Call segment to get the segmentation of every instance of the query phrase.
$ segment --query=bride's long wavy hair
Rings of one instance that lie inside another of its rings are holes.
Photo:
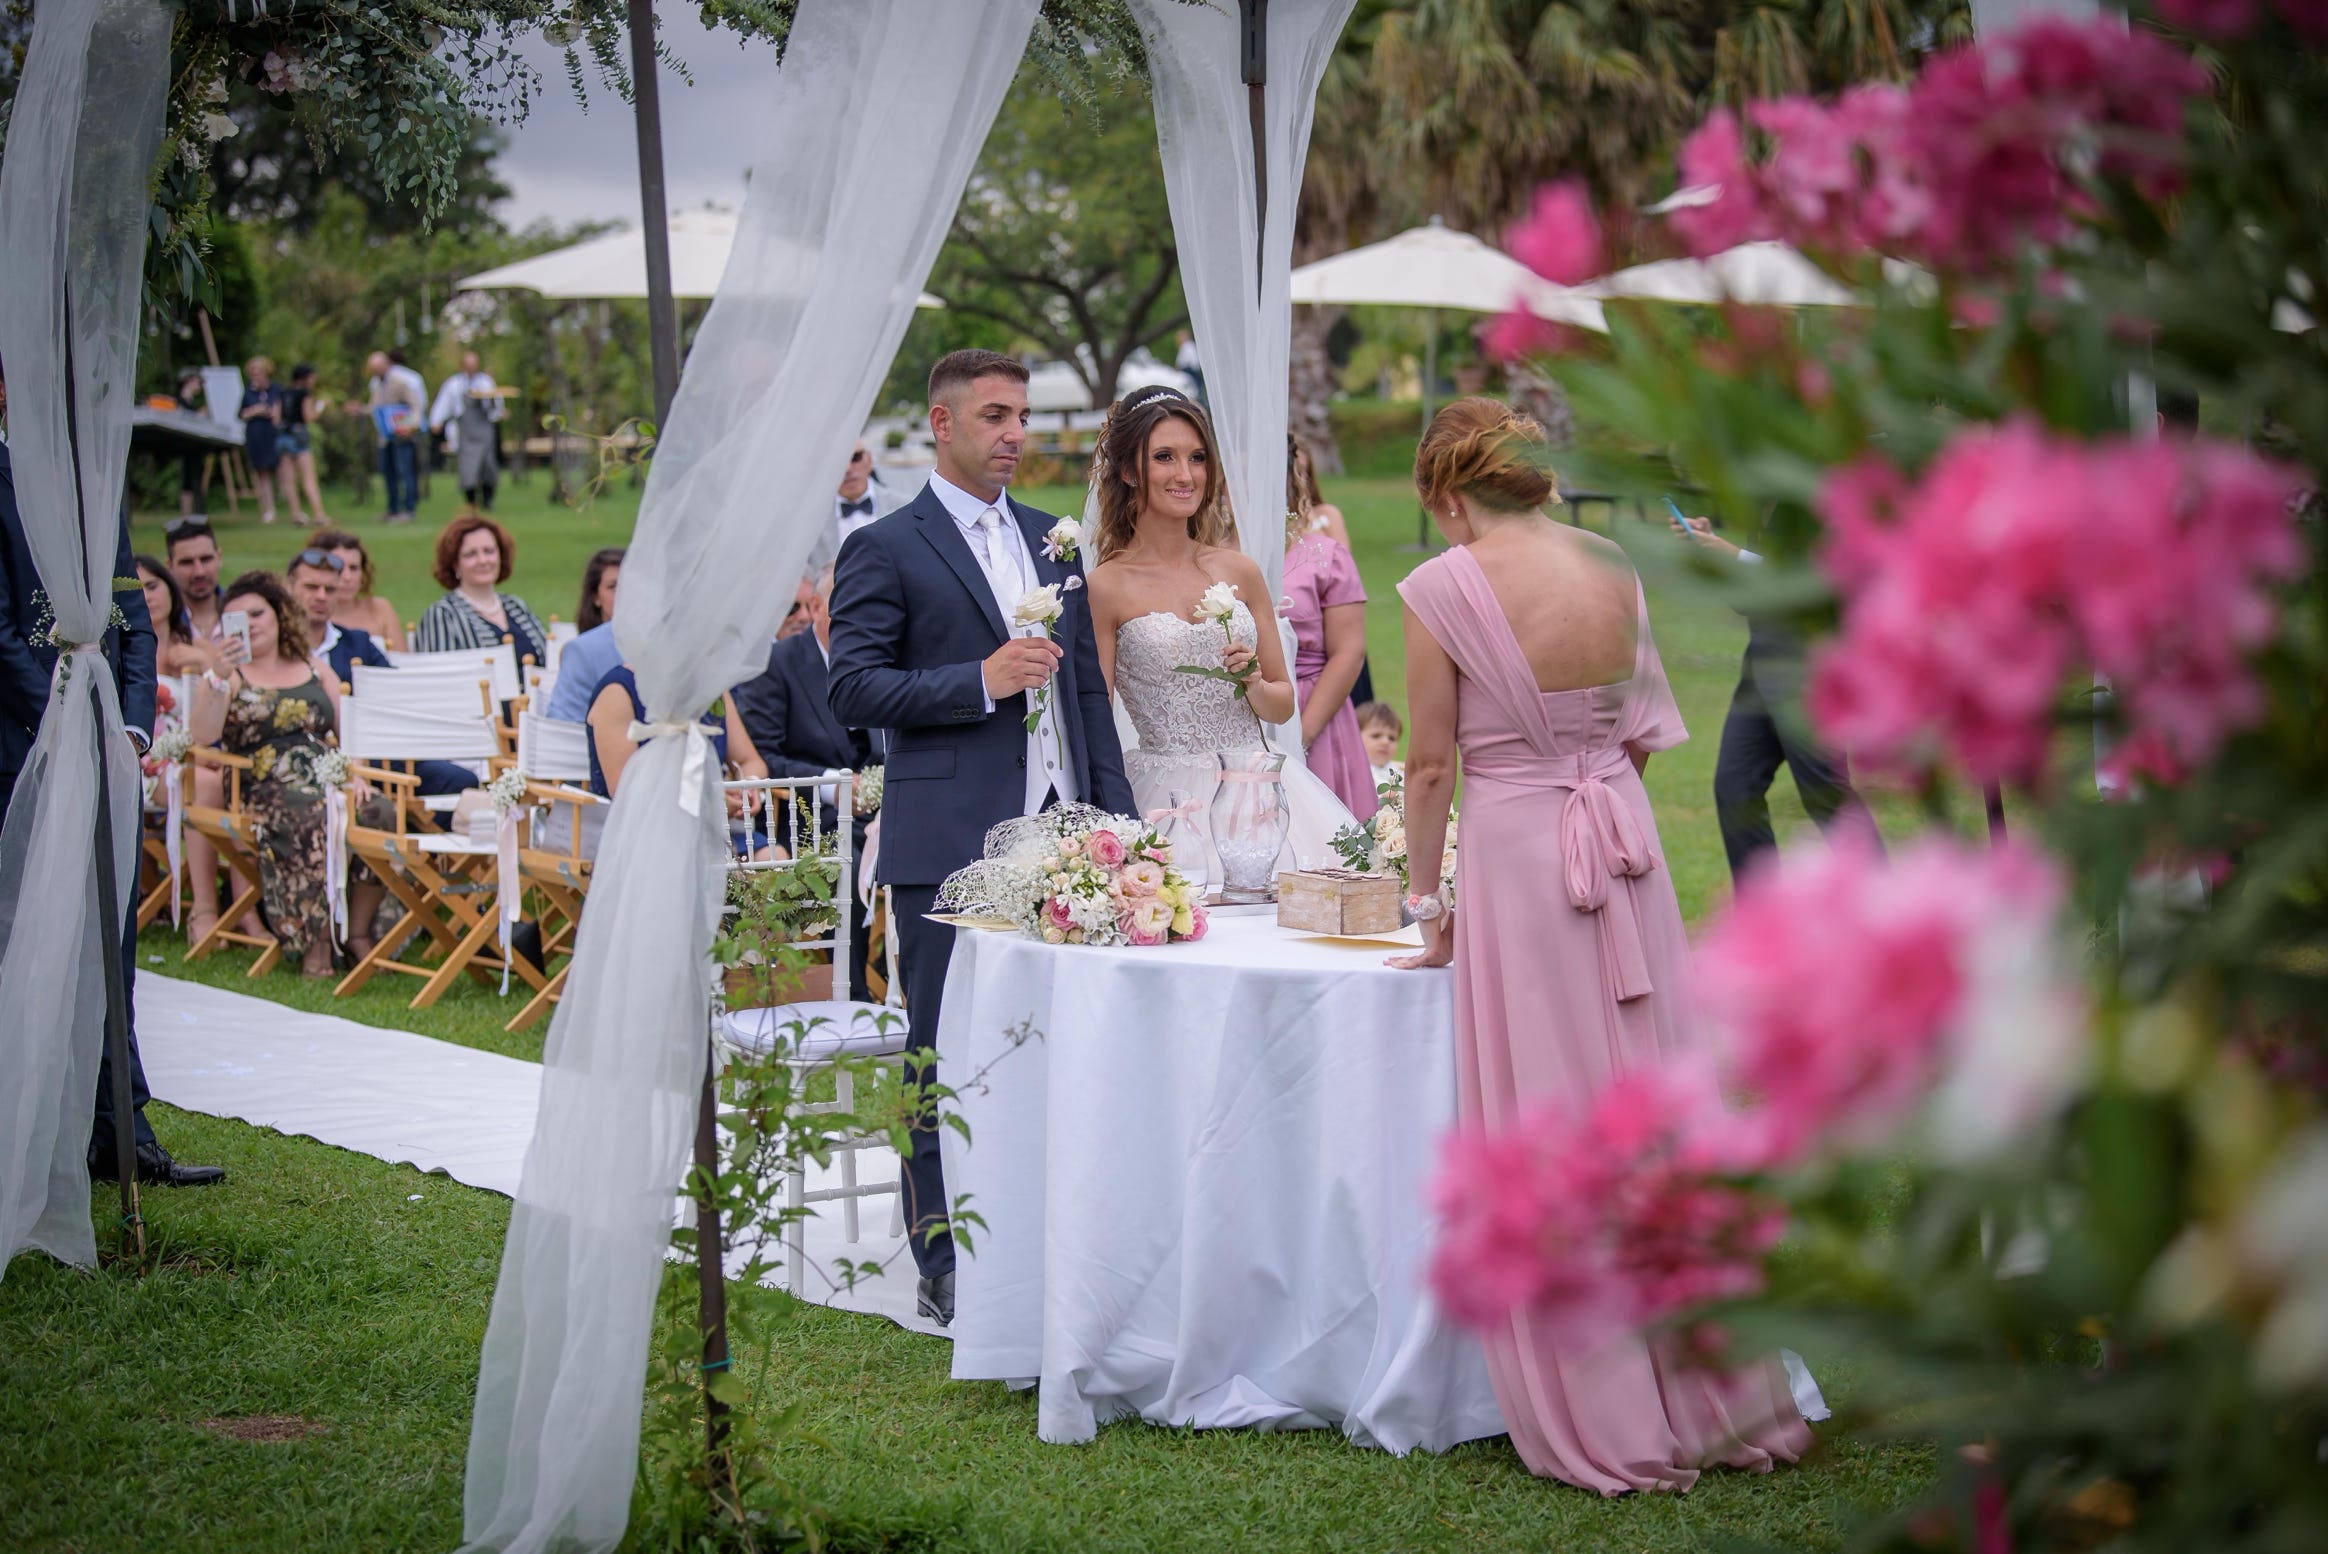
[[[1110,407],[1091,468],[1090,485],[1098,517],[1092,545],[1093,565],[1100,564],[1129,545],[1134,535],[1145,478],[1145,459],[1154,430],[1167,419],[1178,418],[1195,429],[1207,460],[1204,495],[1189,522],[1189,536],[1200,544],[1234,546],[1236,542],[1217,441],[1203,407],[1172,388],[1158,386],[1135,391]]]

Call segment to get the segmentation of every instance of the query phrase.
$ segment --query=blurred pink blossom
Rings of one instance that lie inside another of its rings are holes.
[[[2130,177],[2152,195],[2171,191],[2179,170],[2183,110],[2207,85],[2199,67],[2163,39],[2110,17],[2076,23],[2049,18],[1933,58],[1912,84],[1854,86],[1830,105],[1799,96],[1756,102],[1746,116],[1767,150],[1751,161],[1736,117],[1718,110],[1685,140],[1679,159],[1683,186],[1719,186],[1720,196],[1707,204],[1674,212],[1671,224],[1693,253],[1704,257],[1749,240],[1778,239],[1836,258],[1872,251],[1913,259],[1938,269],[1978,273],[2008,267],[2028,242],[2058,243],[2085,202],[2068,169],[2086,162],[2103,174]],[[2181,0],[2196,8],[2224,9],[2231,0]],[[2316,7],[2321,0],[2281,0]]]
[[[2245,35],[2255,25],[2257,8],[2254,0],[2155,0],[2155,8],[2160,18],[2185,31],[2217,40],[2231,40]]]
[[[2274,7],[2291,28],[2300,37],[2311,43],[2328,43],[2328,0],[2273,0]]]
[[[1779,1237],[1784,1218],[1773,1200],[1728,1179],[1742,1166],[1738,1121],[1726,1112],[1709,1067],[1673,1062],[1634,1071],[1601,1093],[1581,1114],[1557,1106],[1540,1107],[1496,1134],[1459,1133],[1448,1140],[1432,1190],[1441,1222],[1429,1277],[1438,1299],[1459,1321],[1485,1326],[1518,1310],[1582,1342],[1655,1322],[1691,1305],[1749,1294],[1761,1287],[1760,1257]]]
[[[1725,1076],[1749,1098],[1748,1122],[1761,1158],[1782,1165],[1818,1149],[1879,1147],[1970,1063],[1992,1109],[2016,1125],[2040,1119],[2053,1105],[2076,1022],[2061,1019],[2065,982],[2051,960],[2052,924],[2063,894],[2052,864],[2014,847],[1969,849],[1951,840],[1926,840],[1888,860],[1870,844],[1843,838],[1833,848],[1784,855],[1752,875],[1700,943],[1696,961],[1701,999],[1724,1037]],[[1992,1023],[2019,1047],[2044,1041],[2044,1061],[2021,1065],[1983,1039]],[[2003,955],[2017,947],[2036,956],[2027,969]],[[1994,1146],[1993,1130],[1980,1129],[1972,1154]]]
[[[2061,695],[2073,670],[2099,671],[2113,682],[2125,736],[2110,758],[2115,774],[2171,783],[2212,759],[2227,737],[2260,717],[2263,696],[2245,662],[2277,629],[2270,584],[2295,575],[2303,560],[2286,505],[2295,484],[2287,471],[2237,447],[2212,443],[2071,442],[2019,422],[1961,432],[1912,486],[1873,458],[1832,473],[1818,501],[1830,535],[1819,559],[1843,596],[1842,630],[1814,655],[1808,701],[1813,719],[1830,738],[1881,769],[1917,774],[1948,760],[1978,782],[2035,782],[2043,776]]]
[[[1516,306],[1496,316],[1480,333],[1481,347],[1496,361],[1511,362],[1552,351],[1559,342],[1559,332],[1554,325],[1530,312],[1523,306]]]
[[[1507,252],[1541,276],[1561,286],[1575,286],[1599,274],[1603,236],[1582,183],[1570,178],[1538,188],[1529,215],[1506,232]]]
[[[1209,923],[1207,912],[1202,906],[1193,906],[1190,911],[1192,925],[1188,933],[1182,936],[1186,940],[1191,942],[1203,939],[1208,931]]]

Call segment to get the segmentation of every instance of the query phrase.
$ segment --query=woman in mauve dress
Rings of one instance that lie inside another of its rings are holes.
[[[1426,951],[1397,965],[1454,965],[1459,1127],[1503,1131],[1546,1101],[1579,1109],[1630,1068],[1694,1046],[1688,943],[1641,772],[1650,755],[1687,738],[1651,636],[1641,585],[1617,545],[1544,515],[1557,496],[1544,466],[1541,429],[1496,401],[1472,398],[1441,411],[1417,450],[1417,489],[1454,548],[1420,565],[1403,584],[1410,716],[1405,819],[1411,878],[1437,880],[1459,751],[1463,788],[1456,912],[1425,922]],[[1522,1310],[1484,1335],[1492,1383],[1514,1444],[1532,1472],[1606,1494],[1689,1487],[1709,1464],[1762,1470],[1803,1453],[1812,1439],[1776,1361],[1717,1376],[1680,1364],[1662,1339],[1635,1335],[1589,1344],[1557,1336]]]
[[[1365,655],[1364,588],[1349,548],[1324,531],[1308,531],[1306,515],[1290,517],[1282,581],[1282,612],[1296,639],[1294,674],[1300,699],[1300,727],[1310,769],[1361,822],[1375,814],[1379,801],[1350,696]]]

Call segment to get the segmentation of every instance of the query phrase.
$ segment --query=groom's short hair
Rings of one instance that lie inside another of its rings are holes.
[[[949,353],[938,360],[931,369],[928,385],[928,403],[935,405],[956,389],[965,388],[979,378],[991,375],[1002,375],[1023,384],[1029,380],[1029,370],[1018,359],[1000,352],[979,348],[968,348]]]

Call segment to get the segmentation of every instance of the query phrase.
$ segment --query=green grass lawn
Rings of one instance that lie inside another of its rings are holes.
[[[158,1266],[145,1277],[77,1274],[27,1256],[0,1283],[0,1409],[14,1447],[0,1466],[0,1548],[25,1551],[448,1550],[458,1541],[463,1458],[477,1356],[509,1208],[502,1198],[300,1139],[156,1106],[157,1126],[179,1156],[228,1166],[224,1188],[147,1196]],[[842,1548],[1023,1551],[1284,1549],[1595,1551],[1697,1549],[1745,1538],[1788,1547],[1828,1548],[1852,1521],[1896,1506],[1929,1479],[1925,1446],[1828,1438],[1812,1460],[1767,1479],[1713,1474],[1693,1494],[1608,1501],[1530,1478],[1501,1440],[1397,1460],[1324,1434],[1190,1433],[1119,1422],[1081,1449],[1039,1444],[1033,1395],[948,1382],[945,1344],[754,1289],[735,1295],[753,1345],[740,1368],[761,1398],[804,1405],[779,1465],[832,1514]],[[1709,794],[1714,746],[1744,630],[1719,603],[1659,589],[1650,602],[1666,665],[1694,739],[1648,768],[1666,850],[1687,915],[1698,920],[1727,885]],[[182,967],[182,943],[162,927],[144,937],[143,964],[279,1000],[533,1059],[541,1031],[510,1037],[499,1028],[518,1003],[466,982],[417,1014],[385,979],[345,1002],[287,973],[246,981],[246,951]],[[627,537],[636,496],[622,489],[579,511],[550,507],[540,475],[501,504],[519,544],[513,588],[541,611],[570,614],[584,556]],[[1403,679],[1394,584],[1412,564],[1413,496],[1397,480],[1330,482],[1350,521],[1370,594],[1369,635],[1377,689],[1396,701]],[[395,531],[363,522],[387,595],[408,618],[435,596],[426,557],[453,495],[441,479],[416,525]],[[228,568],[282,562],[298,534],[246,517],[221,524]],[[1851,1365],[1813,1350],[1824,1381],[1847,1396]],[[1803,822],[1784,778],[1774,799],[1783,835]],[[1914,824],[1904,803],[1881,801],[1887,831]],[[1030,499],[1061,511],[1075,494],[1047,490]],[[140,548],[158,548],[158,523],[139,524]],[[92,1213],[110,1225],[109,1195],[95,1194]]]

